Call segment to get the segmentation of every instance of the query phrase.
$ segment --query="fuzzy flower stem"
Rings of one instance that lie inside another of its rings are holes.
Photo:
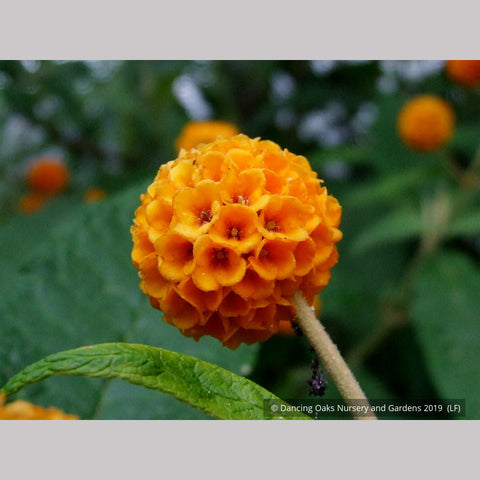
[[[360,400],[369,406],[367,398],[361,388],[339,351],[337,347],[333,342],[323,326],[315,315],[314,312],[300,292],[296,292],[293,296],[293,300],[297,314],[297,322],[300,327],[319,357],[323,365],[333,379],[340,393],[348,405],[350,400]],[[372,412],[370,416],[361,416],[353,415],[355,419],[377,419]]]

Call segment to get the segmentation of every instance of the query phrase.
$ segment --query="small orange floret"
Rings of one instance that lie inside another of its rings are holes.
[[[294,274],[298,276],[302,276],[308,273],[311,269],[315,257],[316,245],[312,238],[308,237],[308,238],[302,241],[297,244],[294,251],[295,261],[295,267]]]
[[[232,290],[244,298],[249,298],[255,300],[261,300],[270,297],[274,291],[275,282],[263,278],[251,268],[248,268],[243,279],[237,284],[232,286]]]
[[[223,298],[222,302],[219,306],[218,311],[222,316],[227,317],[233,317],[244,316],[248,314],[251,310],[251,305],[252,301],[239,295],[232,291]]]
[[[252,209],[244,205],[230,204],[220,208],[217,219],[209,230],[209,236],[214,242],[228,246],[241,254],[254,250],[261,241],[262,237],[259,231],[259,222],[256,212]]]
[[[151,253],[142,260],[139,265],[141,282],[140,287],[144,293],[148,294],[151,297],[157,298],[162,297],[169,291],[170,283],[160,274],[158,264],[158,258],[155,253]]]
[[[296,264],[293,249],[294,245],[290,242],[286,242],[278,239],[274,240],[264,239],[257,248],[254,255],[250,257],[250,266],[262,279],[269,280],[284,279],[289,277],[293,274]]]
[[[0,394],[0,420],[76,420],[80,418],[77,415],[67,414],[61,410],[53,407],[45,408],[35,405],[23,400],[16,400],[8,404],[4,404],[5,396],[6,395]]]
[[[174,231],[194,241],[200,235],[207,232],[211,225],[216,213],[220,207],[221,199],[219,189],[217,184],[210,180],[203,180],[197,184],[194,188],[185,188],[178,191],[173,198],[173,207],[175,220]]]
[[[196,287],[190,275],[175,286],[177,293],[185,300],[195,307],[200,312],[212,312],[217,310],[223,298],[222,289],[218,289],[206,292]]]
[[[223,245],[212,242],[208,235],[202,235],[196,240],[193,248],[194,262],[194,268],[192,274],[192,279],[195,285],[200,289],[204,291],[209,291],[217,289],[222,286],[230,286],[240,282],[245,274],[246,266],[245,260],[234,250]]]
[[[175,233],[169,233],[158,238],[155,242],[155,249],[160,252],[158,256],[161,260],[159,267],[160,274],[166,279],[172,281],[180,281],[193,272],[193,244],[187,239]]]
[[[260,215],[260,230],[265,238],[272,239],[282,239],[296,241],[301,241],[307,238],[309,234],[305,227],[308,213],[313,213],[313,208],[310,210],[296,198],[290,196],[272,195],[265,206]]]
[[[222,198],[225,203],[233,203],[261,208],[261,204],[256,203],[261,199],[265,192],[265,184],[266,182],[264,173],[259,169],[248,168],[239,172],[231,169],[226,173],[219,183],[220,185]]]
[[[454,113],[451,107],[447,102],[440,98],[432,95],[423,95],[414,98],[405,104],[400,112],[397,125],[399,134],[401,138],[409,147],[420,152],[432,152],[437,150],[448,142],[452,136],[455,124],[455,118]]]
[[[305,158],[291,153],[272,142],[237,135],[227,139],[223,138],[188,150],[181,150],[177,159],[161,166],[153,182],[142,196],[131,230],[133,242],[132,260],[140,275],[142,291],[148,295],[152,306],[164,311],[164,320],[180,329],[184,335],[198,339],[204,335],[214,336],[230,348],[265,340],[278,333],[287,330],[295,315],[291,296],[300,289],[309,303],[314,304],[318,294],[328,283],[331,269],[338,259],[336,244],[342,237],[340,230],[341,207],[334,197],[330,196]]]
[[[150,227],[149,230],[149,237],[151,242],[154,243],[158,237],[167,233],[173,216],[173,209],[171,204],[162,197],[159,197],[149,203],[145,211],[146,219]]]
[[[48,157],[41,157],[32,163],[27,173],[27,183],[29,188],[34,192],[46,195],[55,195],[62,192],[68,187],[69,181],[69,172],[65,164],[60,160]]]
[[[236,126],[230,123],[222,121],[191,121],[186,124],[176,141],[175,145],[178,152],[182,148],[188,150],[196,147],[201,144],[206,144],[215,141],[219,137],[228,139],[238,134],[239,132]]]
[[[446,73],[451,80],[465,87],[472,87],[480,85],[480,60],[448,60],[446,63]]]
[[[21,197],[18,203],[18,207],[21,212],[28,214],[33,213],[42,209],[47,199],[44,195],[40,195],[35,193],[31,193],[25,195]]]
[[[165,295],[160,299],[159,306],[164,312],[165,320],[174,325],[182,331],[190,329],[198,324],[203,325],[208,318],[210,312],[206,312],[207,317],[193,305],[180,296],[174,288],[170,288]]]

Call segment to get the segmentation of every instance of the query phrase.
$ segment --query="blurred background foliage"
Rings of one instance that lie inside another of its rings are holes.
[[[100,342],[121,341],[144,343],[190,354],[249,377],[284,399],[308,398],[312,355],[303,337],[277,336],[265,343],[230,351],[211,338],[187,339],[161,319],[138,287],[138,278],[130,260],[131,242],[129,229],[140,194],[152,182],[159,165],[176,157],[174,143],[187,121],[213,119],[231,122],[247,135],[271,140],[295,153],[305,155],[343,207],[341,256],[327,288],[322,293],[322,320],[359,379],[368,397],[376,399],[466,399],[466,418],[480,418],[480,192],[480,89],[458,85],[445,74],[445,61],[0,61],[0,384],[32,362],[57,351]],[[54,405],[82,418],[177,419],[208,417],[169,397],[121,382],[75,378],[54,378],[26,388],[16,396],[44,406]],[[399,139],[396,123],[400,108],[412,97],[425,93],[437,95],[450,102],[457,120],[452,138],[443,148],[431,153],[417,153]],[[19,210],[20,198],[29,192],[24,178],[31,162],[42,155],[63,159],[70,172],[70,186],[33,214]],[[84,195],[89,188],[101,188],[107,196],[99,202],[85,202]],[[331,381],[325,397],[339,398]]]

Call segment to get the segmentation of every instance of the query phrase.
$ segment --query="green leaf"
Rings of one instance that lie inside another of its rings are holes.
[[[317,149],[309,154],[308,157],[309,162],[314,170],[320,170],[324,164],[334,161],[340,161],[348,163],[350,165],[357,165],[368,164],[371,157],[371,149],[365,146],[351,145],[342,145],[337,147],[333,147],[328,149],[322,150]]]
[[[424,219],[419,208],[407,204],[393,211],[386,214],[367,228],[355,240],[351,250],[356,253],[361,253],[378,246],[406,240],[420,236],[429,226],[426,222],[429,218]],[[445,238],[450,238],[465,235],[477,235],[480,231],[480,212],[469,205],[460,204],[452,214],[443,234]],[[361,206],[362,201],[370,202],[366,194],[364,198],[360,191],[360,196],[353,195],[349,200],[350,208],[354,208],[352,205]],[[373,188],[372,196],[381,190],[381,184],[376,183],[378,188]]]
[[[397,210],[382,217],[374,224],[368,226],[364,233],[359,235],[352,246],[352,251],[356,253],[362,253],[373,247],[414,238],[420,235],[424,227],[420,210],[408,205],[398,208]]]
[[[476,210],[472,211],[461,212],[458,216],[454,218],[448,226],[446,234],[449,236],[464,235],[478,235],[480,232],[480,211]]]
[[[458,150],[469,157],[473,158],[479,146],[479,128],[478,123],[462,123],[456,126],[453,137],[450,143],[450,148]]]
[[[88,346],[51,355],[29,366],[10,380],[1,390],[8,395],[16,392],[26,385],[37,382],[56,375],[68,375],[98,377],[107,379],[120,378],[131,383],[167,393],[217,418],[230,420],[239,419],[265,419],[264,408],[264,400],[281,400],[257,384],[217,366],[190,356],[150,346],[121,343],[108,343],[92,346]],[[298,417],[309,418],[300,414]]]
[[[400,195],[405,196],[408,191],[423,184],[428,179],[431,174],[432,170],[423,166],[420,168],[412,168],[404,172],[400,172],[393,175],[387,175],[369,183],[356,188],[346,197],[345,202],[352,208],[363,208],[368,205],[386,201],[397,203]]]
[[[416,286],[416,293],[413,304],[412,319],[417,334],[422,346],[427,366],[440,393],[446,399],[466,399],[466,418],[474,419],[480,417],[480,385],[478,378],[480,355],[480,270],[466,256],[456,253],[443,253],[430,260],[420,272]]]
[[[38,246],[41,241],[49,236],[49,231],[63,221],[67,216],[74,217],[78,210],[80,204],[79,199],[72,196],[65,195],[60,198],[55,198],[49,201],[45,207],[40,211],[29,215],[21,214],[14,216],[2,225],[2,234],[0,237],[0,248],[2,264],[0,271],[0,285],[3,289],[3,283],[7,284],[11,282],[11,277],[13,272],[24,264],[26,259]]]

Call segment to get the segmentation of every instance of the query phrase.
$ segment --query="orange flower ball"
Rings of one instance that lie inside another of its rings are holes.
[[[480,84],[480,60],[449,60],[446,64],[446,73],[451,80],[465,87],[472,87]]]
[[[186,150],[196,147],[200,144],[215,141],[218,137],[222,137],[228,139],[240,133],[235,125],[221,121],[191,121],[186,124],[176,141],[175,145],[178,152],[181,148],[188,149]]]
[[[69,181],[69,172],[65,164],[60,160],[48,157],[41,157],[32,163],[27,173],[27,184],[32,191],[40,194],[49,195],[54,195],[60,193],[68,187]]]
[[[75,420],[79,418],[78,416],[64,413],[62,410],[52,407],[46,409],[40,406],[35,405],[23,400],[17,400],[5,405],[4,404],[5,396],[0,393],[0,420]]]
[[[417,151],[426,153],[434,151],[446,144],[453,134],[455,119],[454,113],[449,104],[440,98],[432,95],[423,95],[414,98],[405,104],[400,112],[397,125],[399,134],[401,138],[408,146]]]
[[[132,259],[141,279],[140,286],[154,307],[164,311],[164,320],[197,340],[204,335],[215,336],[226,346],[235,349],[243,342],[249,344],[267,339],[285,328],[285,321],[290,322],[296,316],[291,297],[297,290],[301,290],[310,304],[314,305],[315,295],[328,284],[331,268],[338,260],[336,244],[343,237],[340,231],[341,207],[336,199],[330,196],[305,158],[283,150],[275,143],[240,135],[227,139],[220,139],[191,150],[181,150],[177,159],[161,166],[154,181],[142,196],[131,230],[133,241]]]

